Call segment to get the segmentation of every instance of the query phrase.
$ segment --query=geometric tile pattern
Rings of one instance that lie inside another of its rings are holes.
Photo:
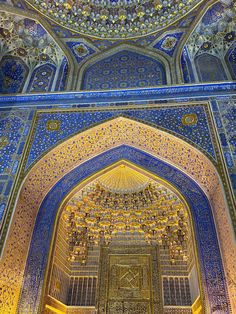
[[[236,13],[236,8],[233,1],[219,1],[210,7],[202,17],[193,32],[189,37],[183,49],[181,60],[182,70],[185,82],[202,82],[225,81],[234,79],[236,74],[235,59],[236,33],[236,23],[234,17]]]
[[[59,72],[57,81],[55,89],[55,91],[65,91],[66,87],[66,84],[68,76],[68,63],[66,58],[63,58]]]
[[[43,65],[36,68],[35,69],[32,74],[29,85],[28,84],[27,92],[47,92],[51,90],[52,85],[54,78],[56,70],[56,66],[52,64],[48,63]]]
[[[102,90],[122,88],[141,87],[164,85],[166,84],[166,76],[164,66],[158,61],[153,58],[134,52],[126,50],[123,50],[112,55],[90,66],[84,73],[83,80],[82,90]]]
[[[6,12],[1,9],[0,18],[1,59],[0,64],[0,93],[19,93],[27,91],[45,92],[51,90],[53,79],[58,79],[55,77],[56,69],[59,68],[65,58],[64,53],[54,39],[38,21],[32,19],[26,18],[21,15]],[[29,79],[30,80],[29,87],[28,85]]]
[[[226,99],[222,100],[224,99],[216,101],[212,101],[212,107],[214,112],[214,116],[219,135],[221,146],[223,151],[224,157],[229,173],[231,179],[232,187],[236,196],[236,130],[236,104],[235,100]]]

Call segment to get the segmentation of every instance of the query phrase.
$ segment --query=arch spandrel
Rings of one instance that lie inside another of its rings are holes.
[[[32,169],[34,174],[26,177],[33,181],[33,189],[39,187],[40,190],[44,189],[45,182],[40,184],[39,179],[44,171],[44,180],[48,180],[49,177],[55,177],[51,174],[56,174],[55,182],[62,175],[69,171],[81,162],[115,146],[125,144],[139,148],[148,152],[178,166],[184,171],[188,171],[188,167],[189,161],[192,161],[193,170],[189,171],[189,175],[195,179],[202,186],[206,193],[210,193],[214,190],[217,179],[216,171],[206,156],[182,140],[163,131],[139,122],[123,117],[119,117],[109,121],[105,122],[82,133],[72,137],[56,147],[52,150],[35,165]],[[50,179],[51,185],[54,182]],[[46,171],[50,168],[50,172]],[[70,153],[70,158],[67,157]]]
[[[137,148],[171,164],[183,171],[190,177],[194,179],[205,192],[212,201],[214,214],[217,226],[220,226],[223,218],[227,224],[218,229],[218,235],[220,239],[225,269],[228,276],[234,279],[235,273],[232,268],[235,263],[236,252],[234,255],[235,245],[231,230],[227,213],[227,207],[223,198],[222,190],[219,188],[221,185],[216,170],[209,160],[205,156],[190,145],[179,139],[173,136],[149,126],[124,118],[118,118],[111,121],[107,122],[75,136],[53,149],[34,166],[28,174],[21,189],[10,229],[8,238],[1,263],[1,281],[7,288],[3,293],[3,313],[7,313],[16,309],[23,278],[24,269],[31,238],[38,209],[45,197],[53,198],[59,194],[51,194],[47,196],[48,193],[59,180],[76,167],[95,156],[97,156],[118,146],[127,145]],[[230,299],[233,301],[235,289],[233,285],[229,286]],[[219,199],[220,199],[222,206],[218,207]],[[15,272],[13,278],[9,273]],[[220,193],[214,193],[220,189]]]

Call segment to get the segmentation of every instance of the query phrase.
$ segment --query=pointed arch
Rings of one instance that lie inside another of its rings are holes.
[[[169,61],[167,59],[161,52],[157,53],[152,51],[148,51],[145,49],[135,46],[127,44],[121,44],[107,50],[107,51],[97,54],[91,58],[85,63],[82,66],[79,71],[77,81],[76,90],[84,89],[83,85],[83,81],[86,73],[89,69],[97,64],[99,65],[102,61],[106,59],[111,58],[116,55],[123,52],[127,52],[136,56],[139,56],[144,59],[151,60],[156,66],[160,67],[163,76],[164,82],[163,80],[163,85],[167,84],[171,84],[172,81]],[[129,87],[134,87],[133,85]],[[122,87],[117,88],[123,88]]]
[[[230,285],[229,277],[234,278],[235,274],[233,267],[235,263],[235,245],[221,183],[217,171],[211,162],[200,152],[188,144],[172,135],[141,123],[120,117],[97,126],[67,140],[53,149],[46,155],[30,170],[21,187],[1,264],[1,281],[8,289],[3,298],[3,309],[16,309],[23,282],[23,273],[26,264],[25,281],[21,296],[20,308],[21,314],[24,308],[36,309],[40,301],[40,293],[36,293],[32,299],[33,289],[29,295],[32,284],[40,292],[48,252],[48,248],[41,249],[40,243],[48,244],[47,235],[50,231],[48,227],[53,228],[56,210],[64,194],[85,178],[114,161],[125,158],[156,174],[160,171],[161,177],[165,176],[168,181],[173,182],[178,189],[183,190],[193,207],[196,215],[202,221],[196,220],[195,222],[199,235],[198,241],[202,255],[201,259],[202,271],[204,270],[205,282],[206,291],[211,309],[225,305],[226,313],[231,313],[227,306],[227,296],[224,273],[218,246],[217,235],[219,238],[229,292],[231,302],[236,289]],[[220,292],[224,301],[221,305],[217,303],[216,297]],[[9,272],[14,268],[14,281],[9,283]],[[29,266],[35,269],[34,273],[28,272]],[[212,261],[215,266],[213,275],[210,271],[212,267]],[[216,235],[214,219],[218,233]],[[18,234],[17,243],[14,239]],[[190,187],[185,182],[191,182]],[[213,247],[217,250],[213,253]],[[199,204],[197,200],[202,200]],[[38,264],[41,260],[42,264]]]
[[[210,54],[205,53],[195,57],[194,61],[195,63],[198,76],[200,82],[208,82],[219,81],[223,81],[227,80],[227,77],[222,63],[220,59],[217,57]]]

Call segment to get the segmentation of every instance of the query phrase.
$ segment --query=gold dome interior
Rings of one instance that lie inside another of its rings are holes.
[[[98,181],[104,188],[111,192],[120,193],[130,193],[139,191],[143,189],[147,186],[150,181],[148,177],[141,173],[136,170],[126,163],[122,163],[116,167],[101,176]]]

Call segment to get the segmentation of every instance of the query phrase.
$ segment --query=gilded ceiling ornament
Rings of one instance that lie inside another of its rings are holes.
[[[142,0],[138,1],[130,0],[105,0],[101,1],[93,0],[83,0],[79,1],[75,0],[60,0],[56,1],[52,0],[27,0],[31,5],[40,12],[57,23],[65,27],[82,34],[99,38],[110,38],[114,39],[138,37],[148,35],[168,26],[187,14],[203,1],[201,0],[185,0],[181,1],[175,0]]]
[[[60,129],[61,123],[59,120],[48,120],[46,124],[46,129],[49,131],[58,131]]]
[[[185,114],[182,118],[182,123],[183,125],[187,125],[191,126],[197,124],[198,120],[198,118],[196,114],[194,113],[192,114]]]
[[[161,245],[169,250],[170,258],[172,265],[178,260],[188,261],[188,251],[189,227],[188,214],[184,204],[174,193],[158,183],[151,181],[146,177],[148,184],[145,188],[136,192],[112,192],[102,186],[99,182],[106,182],[107,185],[114,186],[113,181],[117,180],[122,184],[133,186],[130,176],[131,172],[136,182],[135,171],[131,169],[127,177],[124,174],[125,169],[120,166],[110,171],[110,180],[103,175],[99,181],[89,185],[84,188],[73,197],[67,204],[62,214],[67,230],[66,240],[69,246],[69,254],[68,259],[71,263],[75,261],[86,265],[89,249],[100,244],[108,245],[117,234],[121,233],[138,233],[143,237],[147,244],[156,245]],[[144,182],[144,175],[141,175],[138,179],[140,185]]]
[[[82,43],[80,43],[80,44],[73,47],[73,49],[78,56],[80,57],[84,57],[88,55],[89,53],[89,51],[87,47]]]
[[[177,38],[173,36],[170,36],[165,39],[164,40],[161,46],[162,49],[167,50],[172,50],[175,46],[177,42]]]

